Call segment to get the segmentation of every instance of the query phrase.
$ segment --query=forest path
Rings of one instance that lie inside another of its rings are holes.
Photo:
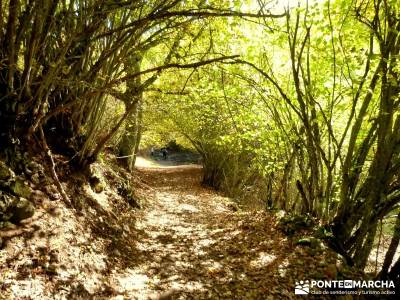
[[[287,299],[294,297],[294,286],[296,278],[303,279],[304,265],[308,264],[306,256],[300,248],[294,246],[277,228],[274,218],[262,212],[234,212],[230,210],[227,199],[219,195],[214,191],[200,185],[202,169],[197,165],[168,166],[156,164],[140,158],[137,165],[143,181],[151,188],[152,193],[148,194],[148,204],[135,224],[138,231],[136,246],[137,255],[135,267],[130,270],[123,287],[127,296],[136,299]],[[316,268],[316,263],[312,258],[311,268]]]
[[[295,245],[302,232],[297,237],[289,238],[279,230],[276,216],[264,211],[233,211],[229,200],[211,189],[201,186],[202,168],[198,165],[173,165],[173,160],[170,156],[166,161],[138,159],[138,169],[131,178],[136,197],[145,199],[141,210],[134,210],[125,199],[116,195],[112,176],[105,191],[96,194],[87,184],[79,184],[70,177],[69,190],[74,200],[72,208],[59,200],[50,200],[43,196],[37,203],[37,212],[34,217],[17,227],[0,231],[4,244],[0,249],[0,300],[17,299],[140,299],[294,299],[295,282],[301,280],[337,278],[336,259],[334,254],[327,255],[326,251]],[[105,168],[104,173],[107,177],[112,170]],[[306,299],[313,299],[312,294]]]

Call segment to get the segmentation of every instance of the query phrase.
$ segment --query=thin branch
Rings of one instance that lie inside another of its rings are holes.
[[[145,74],[162,71],[168,69],[176,68],[177,69],[187,69],[198,68],[198,67],[218,62],[235,59],[239,57],[239,55],[233,55],[229,56],[224,56],[197,62],[187,64],[171,63],[156,67],[152,68],[132,74],[127,75],[121,78],[111,81],[108,85],[110,86],[121,83],[125,81],[139,76]]]
[[[46,155],[48,158],[50,162],[51,167],[50,170],[51,174],[59,192],[65,202],[65,203],[69,204],[71,203],[68,196],[65,191],[61,183],[55,170],[55,165],[53,157],[50,148],[48,147],[42,127],[40,127],[39,130],[42,141]]]

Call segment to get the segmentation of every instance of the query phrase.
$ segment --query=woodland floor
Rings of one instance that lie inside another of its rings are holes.
[[[183,165],[175,166],[171,163],[159,163],[139,158],[138,163],[139,184],[138,193],[147,200],[140,211],[119,203],[115,194],[110,189],[96,195],[87,185],[76,191],[75,199],[71,206],[64,205],[61,200],[53,201],[45,199],[36,205],[40,207],[34,219],[22,223],[22,228],[14,228],[1,232],[6,244],[0,251],[0,299],[290,299],[295,298],[294,291],[295,281],[319,278],[331,279],[337,276],[336,256],[327,249],[318,251],[297,245],[277,229],[277,221],[274,216],[263,212],[233,211],[229,201],[214,191],[200,185],[202,168],[197,165]]]

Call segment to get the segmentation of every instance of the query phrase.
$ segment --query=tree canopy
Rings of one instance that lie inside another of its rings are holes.
[[[309,215],[318,219],[332,247],[351,263],[363,269],[375,244],[379,224],[388,216],[399,213],[400,195],[400,71],[398,58],[400,54],[400,3],[395,0],[349,0],[299,1],[296,5],[286,6],[279,1],[213,1],[195,0],[105,1],[83,0],[58,1],[7,0],[0,2],[0,147],[7,160],[12,161],[15,150],[29,148],[33,153],[43,151],[65,155],[73,167],[84,168],[93,163],[107,146],[120,156],[128,169],[132,170],[139,149],[180,138],[202,156],[203,182],[241,201],[255,201],[267,209],[280,209],[296,214]],[[385,277],[399,276],[400,260],[395,256],[399,242],[399,220],[396,225],[390,227],[392,238],[380,276]]]

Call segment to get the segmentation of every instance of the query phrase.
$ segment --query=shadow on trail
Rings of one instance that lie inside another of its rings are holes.
[[[138,159],[138,174],[141,183],[135,188],[148,200],[143,210],[135,211],[126,203],[116,199],[111,190],[96,194],[83,184],[71,180],[69,190],[74,193],[71,210],[55,202],[48,202],[39,209],[43,214],[27,226],[27,232],[18,232],[19,239],[13,235],[11,244],[6,240],[7,259],[1,260],[7,270],[14,270],[12,274],[3,273],[4,280],[0,284],[0,294],[11,295],[11,290],[20,289],[19,295],[27,295],[27,299],[37,299],[34,293],[68,299],[270,299],[293,299],[295,281],[311,279],[333,279],[337,275],[335,255],[297,246],[279,231],[274,217],[264,212],[233,212],[229,210],[228,200],[211,189],[201,186],[202,168],[198,165],[165,166]]]
[[[335,259],[333,255],[327,257],[326,253],[296,246],[277,229],[275,218],[263,212],[231,212],[227,207],[225,199],[214,191],[200,186],[201,170],[198,166],[184,166],[171,168],[153,167],[140,167],[143,180],[154,189],[154,198],[136,227],[144,234],[138,234],[137,248],[142,250],[135,259],[140,267],[137,272],[144,274],[146,279],[141,289],[132,289],[127,295],[141,299],[158,299],[159,296],[168,295],[173,299],[290,299],[294,297],[295,281],[310,279],[333,279],[336,275]],[[317,299],[325,299],[319,295]]]

